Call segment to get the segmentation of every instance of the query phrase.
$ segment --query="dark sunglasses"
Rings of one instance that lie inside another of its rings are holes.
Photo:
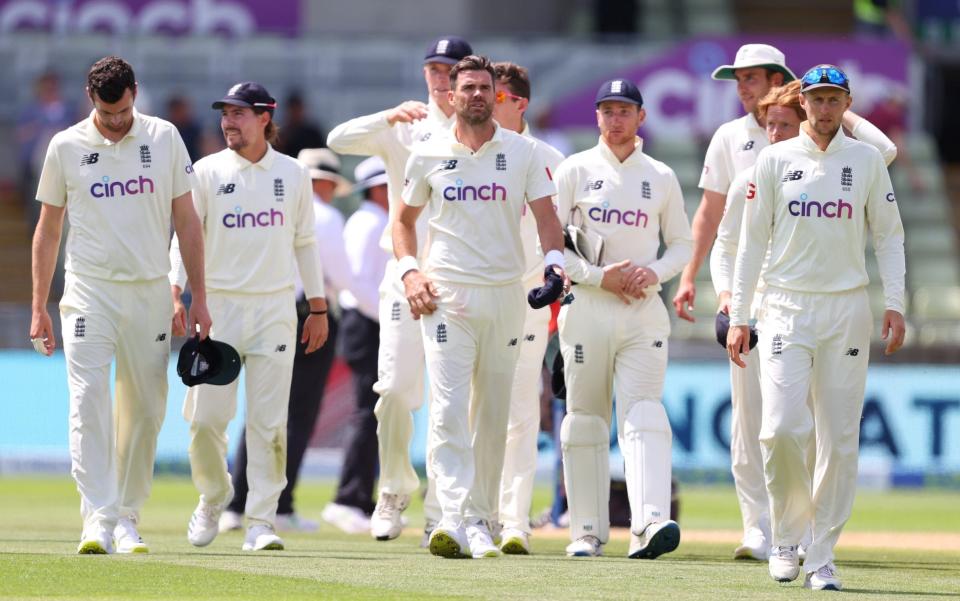
[[[846,86],[850,83],[846,75],[838,69],[833,67],[814,67],[805,74],[802,79],[803,83],[810,85],[821,83],[830,83],[835,85]]]

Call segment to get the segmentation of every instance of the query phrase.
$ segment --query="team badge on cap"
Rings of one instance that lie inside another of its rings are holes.
[[[451,65],[455,64],[465,57],[473,54],[472,48],[468,42],[462,38],[455,36],[447,36],[436,40],[428,47],[423,63],[437,62]]]

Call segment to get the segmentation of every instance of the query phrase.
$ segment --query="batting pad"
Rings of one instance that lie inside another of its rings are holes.
[[[601,543],[607,543],[609,536],[609,496],[610,486],[609,463],[609,427],[604,419],[598,416],[580,413],[568,413],[561,424],[561,442],[565,483],[569,510],[571,539],[576,540],[587,535],[597,536]]]
[[[634,403],[629,409],[624,419],[620,443],[625,465],[625,477],[631,509],[631,531],[639,536],[649,523],[668,520],[670,515],[671,471],[671,430],[665,409],[660,401],[641,400]]]

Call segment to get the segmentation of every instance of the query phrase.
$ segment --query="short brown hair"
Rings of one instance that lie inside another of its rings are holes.
[[[531,91],[528,70],[521,66],[511,62],[499,62],[493,64],[495,75],[495,80],[497,84],[506,85],[513,94],[529,100]]]
[[[806,113],[800,104],[800,80],[795,80],[782,86],[771,88],[767,94],[758,102],[757,109],[760,119],[765,121],[768,109],[772,106],[778,106],[786,108],[792,108],[796,113],[801,121],[805,121],[807,117]]]
[[[130,89],[135,94],[137,85],[136,78],[132,66],[120,57],[114,56],[109,56],[99,60],[90,68],[87,78],[87,86],[92,99],[94,94],[106,103],[117,103],[123,96],[126,89]]]
[[[467,71],[485,71],[489,73],[493,84],[497,78],[493,66],[487,57],[478,55],[468,55],[455,64],[451,70],[449,75],[451,88],[455,89],[458,76],[460,72]]]

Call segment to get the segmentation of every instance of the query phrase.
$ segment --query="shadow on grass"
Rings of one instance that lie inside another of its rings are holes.
[[[942,592],[909,591],[889,590],[863,589],[851,588],[843,587],[843,593],[858,593],[868,595],[877,595],[901,597],[925,596],[936,597],[950,598],[957,599],[956,593]]]

